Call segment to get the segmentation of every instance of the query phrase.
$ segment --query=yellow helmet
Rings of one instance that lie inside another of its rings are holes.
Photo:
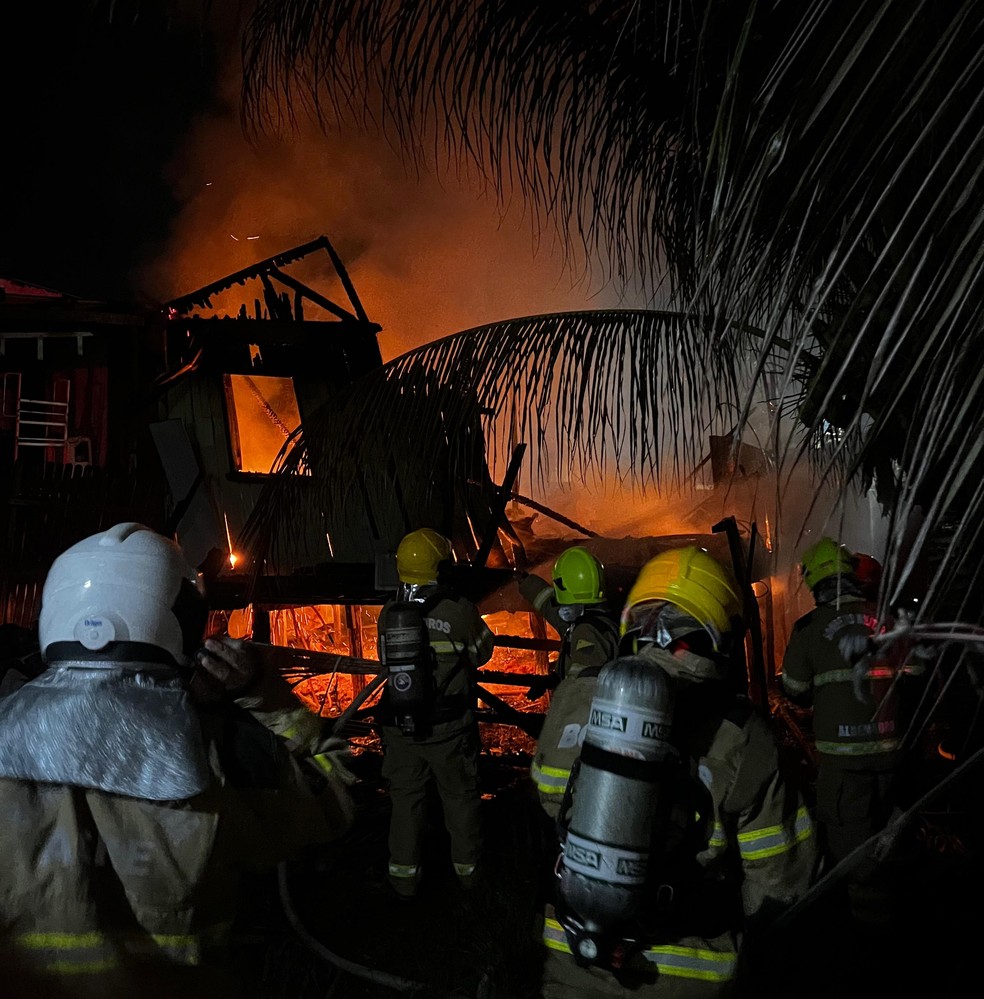
[[[401,541],[397,549],[397,573],[401,582],[411,584],[424,584],[438,581],[438,564],[451,558],[451,547],[447,538],[432,529],[422,528],[407,534]]]
[[[642,568],[627,598],[621,620],[621,635],[625,635],[635,606],[655,601],[671,603],[698,622],[711,636],[715,651],[721,651],[732,626],[732,619],[740,614],[742,604],[738,594],[738,587],[731,573],[703,549],[691,546],[662,553],[649,560]]]

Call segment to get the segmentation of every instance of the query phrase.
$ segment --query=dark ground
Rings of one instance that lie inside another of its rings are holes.
[[[387,999],[402,994],[424,999],[536,999],[540,948],[533,928],[553,860],[552,827],[540,810],[522,758],[483,757],[486,878],[478,888],[463,893],[451,870],[438,808],[432,813],[432,843],[419,896],[411,902],[396,899],[386,880],[388,801],[378,775],[379,756],[368,752],[360,758],[359,815],[353,830],[327,852],[292,864],[287,871],[290,908],[315,943],[305,943],[278,912],[268,911],[272,932],[265,933],[266,963],[260,995],[300,999]],[[914,821],[899,838],[884,870],[894,900],[885,910],[886,926],[862,926],[853,921],[836,890],[820,895],[781,933],[768,940],[757,971],[743,990],[743,995],[827,999],[916,990],[921,997],[965,995],[977,973],[977,942],[984,876],[976,847],[981,834],[980,774],[976,774]],[[930,760],[917,782],[936,781],[956,764]]]

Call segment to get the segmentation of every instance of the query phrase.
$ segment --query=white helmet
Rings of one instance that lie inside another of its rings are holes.
[[[154,646],[169,653],[178,665],[186,665],[192,652],[201,644],[206,618],[206,608],[198,572],[189,565],[179,545],[142,524],[122,523],[75,544],[54,560],[44,584],[38,634],[43,657],[49,661],[48,648],[54,643],[76,643],[91,651],[103,650],[112,642],[134,642]]]

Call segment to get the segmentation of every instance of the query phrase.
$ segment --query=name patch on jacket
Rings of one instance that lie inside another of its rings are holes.
[[[448,621],[431,617],[427,617],[425,620],[426,627],[430,630],[438,631],[446,635],[451,633],[451,623]]]
[[[852,725],[844,724],[838,726],[838,736],[848,738],[861,736],[884,735],[893,735],[895,730],[895,721],[885,721]]]

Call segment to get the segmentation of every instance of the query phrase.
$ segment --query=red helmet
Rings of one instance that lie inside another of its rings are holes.
[[[858,553],[854,557],[854,574],[866,599],[877,600],[882,574],[882,565],[878,560],[868,554]]]

